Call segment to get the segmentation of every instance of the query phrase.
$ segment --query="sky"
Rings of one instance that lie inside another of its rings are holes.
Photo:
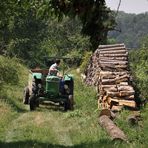
[[[119,11],[123,11],[127,13],[137,13],[135,14],[143,13],[147,11],[148,13],[148,0],[121,0],[121,2],[120,6]],[[120,0],[106,0],[106,2],[107,6],[111,8],[111,10],[117,10],[118,5]]]

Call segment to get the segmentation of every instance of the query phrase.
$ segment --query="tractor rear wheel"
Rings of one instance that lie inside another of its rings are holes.
[[[23,100],[24,105],[25,104],[29,104],[29,88],[27,87],[25,87],[24,91]]]
[[[64,105],[64,109],[65,111],[69,110],[73,110],[74,109],[73,96],[74,95],[70,95],[69,94],[68,99],[65,103]]]

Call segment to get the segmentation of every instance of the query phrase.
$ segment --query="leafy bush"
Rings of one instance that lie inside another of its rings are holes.
[[[143,98],[148,98],[147,83],[148,85],[148,75],[147,77],[148,73],[148,48],[145,48],[137,50],[132,50],[129,55],[130,61],[130,65],[134,79],[135,86],[137,89],[137,93],[139,93],[140,97]]]
[[[1,85],[0,90],[2,90],[4,86],[12,85],[16,85],[21,84],[23,76],[22,69],[23,66],[20,63],[19,59],[6,57],[2,56],[0,56],[0,87]]]
[[[80,71],[83,73],[85,73],[86,68],[92,54],[92,52],[85,52],[82,60],[82,63],[80,67]]]

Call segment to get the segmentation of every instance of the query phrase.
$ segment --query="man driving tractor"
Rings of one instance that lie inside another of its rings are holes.
[[[62,62],[58,59],[56,59],[55,63],[50,66],[48,75],[49,75],[53,76],[51,75],[55,76],[62,77],[61,73],[58,71],[60,71],[60,67],[58,66],[60,66],[60,62]]]

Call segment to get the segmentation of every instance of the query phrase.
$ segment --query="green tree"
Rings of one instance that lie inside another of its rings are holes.
[[[82,24],[82,28],[81,32],[85,35],[89,36],[92,47],[91,45],[92,50],[95,50],[101,42],[102,43],[106,43],[107,39],[107,33],[108,31],[113,29],[115,24],[114,18],[109,8],[106,7],[106,5],[105,0],[78,0],[43,0],[41,1],[33,0],[28,4],[32,7],[34,7],[38,10],[38,14],[41,16],[47,17],[51,16],[55,17],[56,16],[60,21],[65,15],[71,18],[73,18],[78,17],[80,20]]]
[[[143,40],[142,38],[148,34],[147,24],[148,24],[148,12],[135,15],[137,14],[130,14],[122,12],[119,12],[116,19],[117,24],[116,28],[120,31],[113,31],[109,32],[108,37],[115,38],[116,42],[121,43],[125,43],[128,48],[140,48],[141,40]]]
[[[17,57],[23,59],[23,60],[27,65],[32,66],[36,63],[39,62],[43,55],[46,55],[46,51],[44,51],[39,47],[41,47],[41,43],[44,39],[46,36],[47,26],[46,21],[41,19],[42,18],[37,18],[37,12],[35,8],[31,7],[27,7],[26,8],[27,4],[23,4],[17,3],[20,1],[11,0],[9,1],[3,1],[0,4],[1,9],[0,10],[0,47],[1,51],[0,54],[4,54],[11,57]]]

